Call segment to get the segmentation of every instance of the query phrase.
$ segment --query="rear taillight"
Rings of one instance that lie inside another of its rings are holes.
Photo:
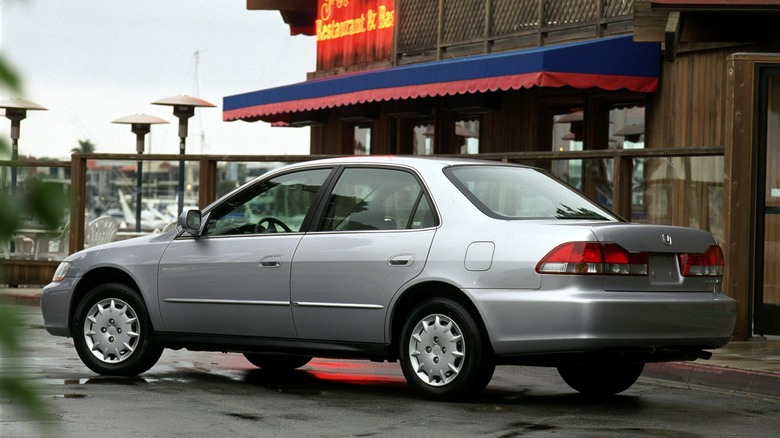
[[[638,252],[630,252],[615,243],[577,242],[570,242],[559,245],[547,254],[536,266],[536,272],[547,274],[592,274],[615,275],[635,275],[646,276],[648,272],[648,257],[646,253]]]
[[[725,264],[724,256],[720,247],[716,245],[709,247],[705,253],[686,253],[678,255],[681,274],[687,277],[703,276],[704,277],[718,277],[723,276]]]

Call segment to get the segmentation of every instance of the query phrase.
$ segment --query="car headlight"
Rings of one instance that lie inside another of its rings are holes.
[[[63,261],[59,265],[54,273],[52,281],[57,282],[61,281],[65,278],[67,273],[70,268],[72,263]]]

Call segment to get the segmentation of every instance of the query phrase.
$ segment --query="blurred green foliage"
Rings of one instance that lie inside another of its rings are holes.
[[[0,365],[3,371],[0,377],[0,397],[7,398],[32,420],[42,421],[52,418],[46,404],[29,380],[22,375],[24,357],[23,334],[24,330],[29,330],[20,316],[14,311],[13,307],[0,303]],[[23,217],[34,217],[46,226],[56,227],[62,217],[64,208],[69,201],[64,198],[61,190],[36,180],[25,181],[24,189],[19,191],[15,196],[0,187],[0,243],[7,243]],[[0,90],[3,95],[7,93],[21,95],[21,81],[19,76],[0,53]],[[10,156],[10,148],[6,139],[0,139],[0,156]],[[43,426],[44,436],[52,431]]]

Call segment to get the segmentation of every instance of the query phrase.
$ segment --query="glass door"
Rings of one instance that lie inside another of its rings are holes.
[[[759,78],[757,116],[758,125],[757,140],[757,173],[756,264],[754,332],[761,335],[780,335],[780,68],[765,68],[760,71]]]

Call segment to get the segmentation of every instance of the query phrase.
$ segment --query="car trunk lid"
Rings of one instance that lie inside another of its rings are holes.
[[[646,253],[648,262],[647,275],[604,275],[605,291],[694,291],[711,292],[720,287],[721,276],[708,275],[694,276],[684,276],[681,266],[680,255],[688,255],[686,260],[700,258],[712,247],[717,245],[715,238],[706,231],[680,227],[657,225],[617,224],[593,224],[590,229],[601,243],[614,243],[628,251]]]

